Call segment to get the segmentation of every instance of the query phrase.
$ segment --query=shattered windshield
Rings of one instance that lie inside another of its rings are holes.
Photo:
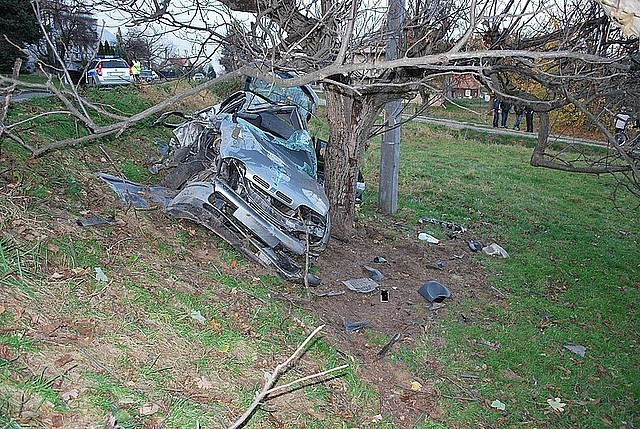
[[[239,118],[237,123],[250,132],[258,141],[267,141],[283,150],[291,161],[302,171],[311,177],[315,179],[317,174],[317,163],[313,140],[310,134],[307,130],[296,130],[286,139],[266,132],[249,122]]]
[[[304,116],[308,116],[314,112],[318,103],[317,98],[309,86],[301,87],[293,87],[283,88],[262,80],[254,79],[249,83],[249,89],[253,92],[263,96],[275,103],[289,105],[297,105],[301,109]]]
[[[248,99],[245,107],[245,111],[256,116],[248,120],[250,123],[264,130],[281,138],[288,139],[292,133],[298,130],[306,128],[304,121],[298,113],[298,109],[294,106],[289,105],[283,106],[276,106],[272,103],[257,95],[251,95]]]

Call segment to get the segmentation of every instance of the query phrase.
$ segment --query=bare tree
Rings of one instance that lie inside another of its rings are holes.
[[[82,2],[75,0],[44,0],[36,4],[38,16],[53,43],[43,43],[43,49],[49,64],[56,64],[54,52],[65,61],[65,66],[70,68],[75,61],[82,58],[87,59],[98,43],[97,21],[93,16],[90,9]]]
[[[142,29],[136,28],[131,28],[123,35],[119,36],[119,39],[121,55],[131,64],[136,59],[141,61],[145,67],[150,69],[163,63],[166,57],[170,57],[175,55],[175,48],[164,42],[162,31],[157,31],[152,27]]]
[[[528,0],[524,2],[504,2],[497,0],[408,0],[403,23],[399,60],[384,60],[388,9],[368,2],[319,0],[301,3],[287,0],[244,0],[196,1],[188,11],[170,1],[139,0],[112,6],[130,15],[135,25],[152,23],[186,33],[201,54],[211,54],[225,45],[232,46],[238,69],[231,74],[203,84],[185,94],[212,86],[219,80],[243,74],[267,79],[285,87],[319,81],[325,90],[330,131],[325,182],[332,209],[333,233],[342,239],[350,236],[354,211],[355,183],[366,141],[383,106],[392,99],[410,98],[420,91],[441,91],[447,76],[470,73],[501,97],[530,105],[541,117],[539,142],[533,154],[532,164],[572,171],[617,174],[622,184],[639,194],[638,158],[617,143],[609,131],[611,115],[624,105],[638,111],[637,36],[624,34],[597,2]],[[588,152],[554,146],[549,142],[550,114],[570,105],[608,138],[608,144],[599,151]],[[70,144],[76,144],[119,131],[134,122],[156,113],[183,96],[179,95],[130,118],[91,129],[92,134],[34,150],[35,155]],[[272,70],[295,70],[299,77],[285,80],[278,78]]]

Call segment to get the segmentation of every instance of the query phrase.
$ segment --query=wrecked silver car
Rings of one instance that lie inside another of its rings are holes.
[[[249,258],[266,266],[273,266],[286,280],[303,280],[305,256],[316,257],[327,246],[330,230],[329,205],[318,169],[318,159],[321,142],[311,137],[306,122],[317,105],[317,97],[309,87],[275,88],[260,82],[234,94],[218,106],[208,108],[188,117],[180,114],[184,120],[176,125],[168,122],[177,112],[163,114],[156,123],[175,128],[166,155],[151,168],[152,172],[168,170],[160,187],[141,189],[139,185],[108,175],[100,174],[125,200],[132,195],[142,193],[163,206],[166,214],[173,218],[191,220],[211,230]],[[310,284],[319,281],[313,276],[309,277]]]

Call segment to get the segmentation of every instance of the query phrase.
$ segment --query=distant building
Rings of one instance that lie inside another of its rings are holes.
[[[175,78],[184,76],[190,72],[193,66],[192,62],[190,58],[179,58],[167,58],[159,67],[159,73],[162,77],[167,78]]]
[[[451,94],[453,98],[484,98],[485,93],[488,93],[487,89],[481,84],[470,74],[461,74],[459,75],[451,75],[450,82]]]

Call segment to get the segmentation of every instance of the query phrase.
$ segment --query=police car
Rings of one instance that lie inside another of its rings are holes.
[[[130,66],[122,58],[111,56],[101,56],[92,60],[87,69],[86,79],[86,83],[91,86],[122,85],[130,84],[134,82],[134,77]]]

